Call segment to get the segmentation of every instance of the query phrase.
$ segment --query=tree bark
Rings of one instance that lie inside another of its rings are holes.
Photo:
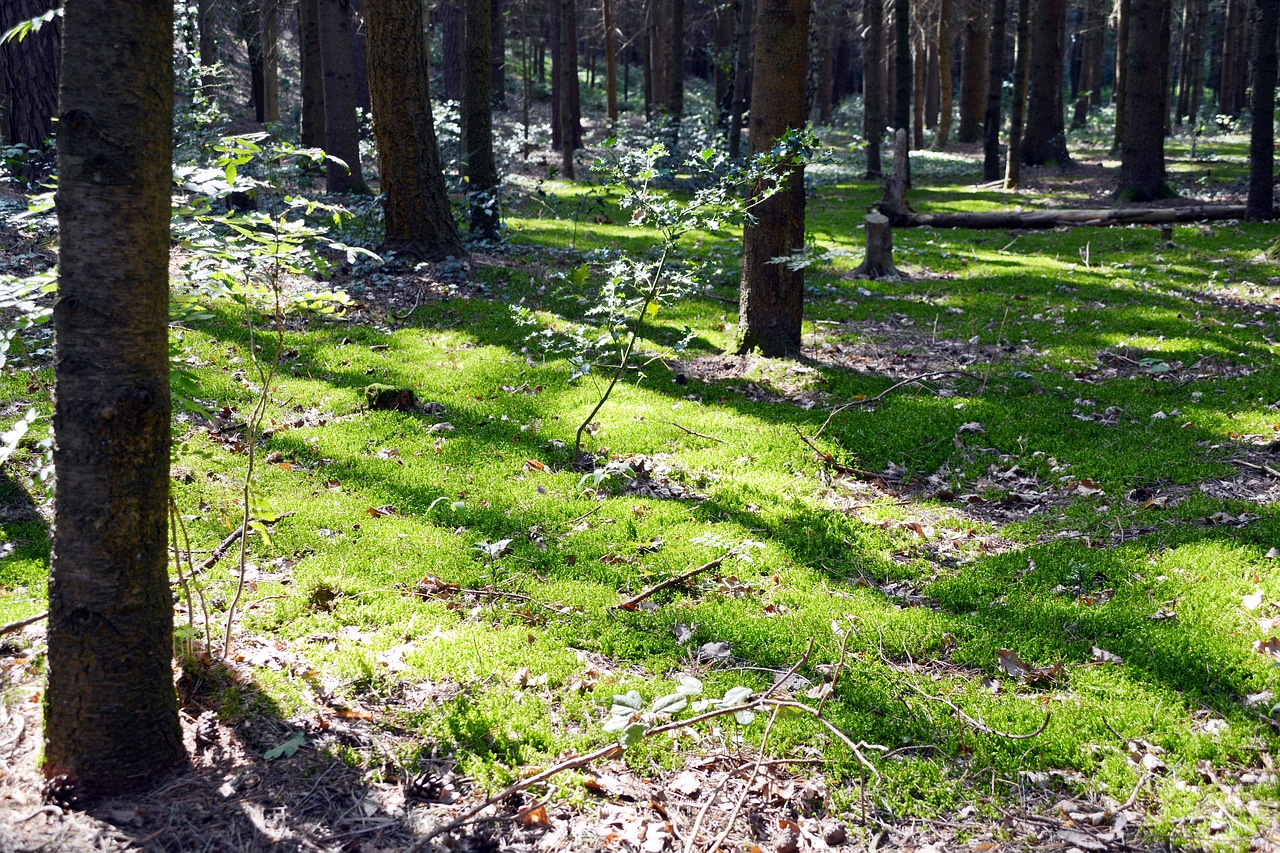
[[[803,272],[772,261],[804,247],[805,196],[802,167],[795,167],[786,178],[783,189],[753,207],[754,218],[744,226],[742,274],[736,352],[746,353],[758,348],[765,356],[792,356],[800,353],[803,304]],[[803,129],[805,122],[803,98],[797,97],[803,86],[807,63],[809,0],[756,0],[753,85],[755,107],[752,111],[749,142],[751,155],[771,150],[789,129]]]
[[[1002,90],[1006,63],[1004,46],[1007,23],[1007,0],[994,0],[992,8],[990,50],[988,69],[989,75],[986,105],[984,113],[984,179],[989,182],[1001,179],[999,137],[1001,124]]]
[[[732,101],[729,119],[728,138],[728,152],[731,159],[737,160],[741,152],[741,133],[744,116],[747,112],[750,100],[751,49],[754,19],[754,0],[739,0],[735,37],[735,63]],[[868,0],[868,2],[879,2],[879,0]]]
[[[1033,211],[1003,211],[947,214],[923,214],[910,211],[897,211],[884,206],[879,207],[894,227],[958,228],[980,230],[1045,229],[1066,226],[1092,226],[1105,227],[1124,224],[1160,224],[1228,220],[1245,218],[1245,205],[1195,205],[1182,208],[1150,208],[1138,207],[1091,209],[1048,209]]]
[[[1207,0],[1188,0],[1185,4],[1180,52],[1178,96],[1175,108],[1175,125],[1181,126],[1186,118],[1195,123],[1198,100],[1193,108],[1193,96],[1204,86],[1204,66],[1205,30],[1207,26]]]
[[[318,0],[319,21],[322,52],[323,84],[325,107],[326,153],[343,161],[347,166],[331,161],[327,164],[327,191],[331,193],[367,192],[360,163],[355,95],[349,34],[350,9],[347,0]]]
[[[11,144],[22,144],[38,151],[42,149],[53,134],[53,118],[56,112],[61,58],[61,21],[55,18],[21,41],[11,40],[0,47],[0,67],[3,71],[4,140]],[[37,17],[60,5],[56,0],[7,0],[0,4],[0,34],[22,22]]]
[[[55,528],[49,587],[48,674],[45,705],[43,772],[50,777],[68,773],[89,796],[140,787],[185,758],[173,681],[173,620],[166,545],[171,432],[168,351],[168,272],[173,113],[173,3],[168,0],[67,0],[63,25],[65,37],[59,110],[57,211],[59,221],[60,277],[55,306]]]
[[[464,168],[467,177],[471,235],[480,239],[495,240],[499,238],[498,176],[493,147],[492,96],[490,89],[492,82],[492,71],[489,52],[491,48],[491,0],[466,0],[464,15],[464,48],[466,59],[461,115]]]
[[[1105,23],[1103,16],[1103,0],[1085,0],[1083,8],[1080,80],[1071,123],[1071,129],[1083,128],[1087,121],[1090,107],[1101,85],[1101,75],[1103,40]]]
[[[506,29],[505,0],[493,0],[490,4],[490,51],[492,104],[495,109],[503,110],[507,109],[506,88]]]
[[[1113,97],[1115,108],[1113,153],[1119,151],[1122,144],[1126,105],[1127,71],[1126,58],[1128,54],[1129,25],[1131,16],[1130,10],[1131,0],[1116,0],[1116,44],[1115,83]]]
[[[1017,26],[1015,40],[1015,53],[1010,123],[1004,189],[1013,190],[1020,186],[1020,170],[1022,161],[1021,142],[1024,128],[1027,82],[1029,73],[1030,33],[1030,0],[1017,0]]]
[[[441,98],[445,100],[460,101],[462,96],[463,58],[463,14],[461,0],[440,0],[437,10],[437,18],[441,34]]]
[[[924,149],[924,139],[926,104],[926,83],[928,60],[924,40],[919,33],[913,40],[914,50],[912,70],[913,75],[912,84],[912,147],[916,149]]]
[[[940,0],[937,33],[937,52],[939,79],[939,118],[933,147],[936,151],[945,149],[949,144],[953,117],[954,97],[952,49],[954,37],[955,0]],[[996,37],[990,41],[992,45],[1003,45],[1003,33],[999,32]],[[1002,4],[1006,0],[995,0]]]
[[[1170,192],[1164,182],[1164,149],[1165,101],[1159,95],[1166,57],[1161,48],[1166,42],[1161,37],[1165,8],[1172,0],[1131,0],[1129,8],[1129,27],[1128,50],[1126,57],[1125,120],[1121,148],[1120,195],[1128,200],[1149,201],[1168,196]]]
[[[957,141],[961,143],[979,142],[986,103],[986,90],[989,76],[988,65],[990,50],[989,40],[991,35],[985,0],[967,0],[968,7],[962,32],[962,45],[959,120],[957,131]]]
[[[263,49],[263,101],[264,123],[274,123],[280,121],[279,87],[279,0],[261,0],[260,17],[261,36]]]
[[[368,56],[364,4],[365,0],[348,0],[350,7],[349,36],[352,60],[352,76],[356,107],[366,115],[371,114],[372,108],[368,67]],[[366,133],[366,126],[358,126],[358,131],[362,134]]]
[[[560,113],[558,117],[561,138],[562,176],[567,180],[575,180],[574,154],[581,131],[575,107],[578,76],[575,0],[551,0],[559,3],[560,13],[559,49],[560,61]]]
[[[863,261],[854,271],[854,277],[874,279],[899,279],[901,274],[893,262],[892,233],[889,219],[879,212],[868,214],[864,220],[866,239],[866,253]]]
[[[1226,20],[1221,69],[1221,81],[1219,95],[1219,113],[1235,118],[1240,115],[1247,101],[1248,11],[1251,0],[1226,0]]]
[[[1275,181],[1274,168],[1274,134],[1275,94],[1277,71],[1277,28],[1279,0],[1255,0],[1252,21],[1252,49],[1250,70],[1253,83],[1250,102],[1252,121],[1250,148],[1250,174],[1247,201],[1247,219],[1262,220],[1272,218]]]
[[[817,50],[814,62],[816,73],[815,105],[819,124],[824,125],[830,124],[834,102],[834,64],[836,0],[814,5],[814,32]]]
[[[912,118],[913,90],[913,75],[910,31],[911,29],[910,0],[894,0],[895,46],[895,128],[910,129]]]
[[[1034,0],[1032,21],[1029,93],[1025,128],[1022,143],[1022,161],[1024,165],[1039,166],[1052,163],[1063,169],[1071,163],[1066,145],[1062,98],[1066,0]]]
[[[863,58],[864,134],[866,141],[867,167],[865,177],[869,179],[878,179],[883,175],[882,156],[882,140],[884,135],[886,106],[885,97],[886,80],[884,55],[885,51],[884,12],[883,0],[863,0],[862,23],[865,34]]]
[[[368,5],[367,18],[371,60],[370,77],[375,137],[378,148],[382,191],[385,197],[386,236],[383,248],[417,259],[434,259],[465,254],[453,220],[440,164],[429,96],[428,67],[421,0],[379,0]]]
[[[612,0],[602,0],[602,8],[604,32],[605,71],[606,79],[606,116],[611,129],[616,126],[618,118],[617,89],[617,70],[615,39],[615,29],[613,21]]]
[[[323,72],[317,0],[298,0],[298,17],[301,89],[301,144],[307,148],[325,148],[325,116]]]

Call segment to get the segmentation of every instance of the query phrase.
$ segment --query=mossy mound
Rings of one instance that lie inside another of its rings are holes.
[[[368,386],[364,390],[368,408],[372,410],[387,410],[408,411],[417,407],[417,398],[413,389],[376,383]]]

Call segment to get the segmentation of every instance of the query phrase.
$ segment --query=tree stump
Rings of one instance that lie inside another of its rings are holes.
[[[893,147],[893,162],[891,172],[885,183],[884,196],[881,207],[892,213],[906,213],[912,210],[906,198],[910,183],[910,158],[907,132],[900,128],[895,135]]]
[[[892,233],[889,218],[880,213],[870,213],[865,218],[866,240],[867,247],[865,259],[854,272],[855,276],[873,279],[891,278],[896,279],[903,277],[893,262]]]

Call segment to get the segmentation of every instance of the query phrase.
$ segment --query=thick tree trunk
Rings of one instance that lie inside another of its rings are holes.
[[[792,356],[800,352],[803,305],[803,270],[794,270],[772,260],[790,254],[804,246],[805,196],[802,167],[795,168],[785,180],[785,187],[753,208],[754,218],[744,226],[742,275],[736,352],[746,353],[758,348],[766,356]],[[809,0],[756,0],[753,86],[756,108],[751,111],[750,154],[770,151],[789,129],[803,129],[805,122],[803,99],[797,96],[804,83],[807,61]]]
[[[883,174],[881,150],[886,120],[885,85],[886,81],[884,51],[885,41],[883,0],[863,0],[862,23],[865,34],[863,58],[864,134],[866,141],[867,168],[865,178],[878,180]]]
[[[911,129],[913,94],[913,73],[910,31],[911,27],[910,0],[892,0],[894,7],[895,58],[894,63],[895,90],[894,95],[894,116],[895,128]]]
[[[197,24],[199,32],[199,62],[202,67],[209,67],[215,65],[218,60],[216,46],[216,27],[211,14],[214,0],[197,0]],[[212,80],[206,76],[202,80],[202,85],[207,86],[211,85]]]
[[[43,148],[53,134],[53,117],[57,111],[62,23],[56,18],[20,41],[11,40],[0,47],[0,67],[3,71],[4,140],[10,144],[22,144],[38,150]],[[0,4],[0,34],[21,22],[37,17],[60,5],[56,0],[6,0]]]
[[[985,212],[946,214],[922,214],[909,211],[904,212],[881,206],[881,210],[895,227],[958,228],[980,230],[1045,229],[1066,226],[1091,226],[1106,227],[1125,224],[1162,224],[1228,220],[1245,218],[1245,205],[1197,205],[1183,208],[1162,208],[1048,209],[1032,211]]]
[[[991,36],[987,5],[983,0],[966,0],[967,6],[962,33],[962,47],[959,116],[959,124],[957,130],[957,143],[972,143],[979,142],[986,103],[986,92],[989,74],[988,67]]]
[[[325,116],[323,72],[317,0],[299,0],[298,6],[300,55],[301,97],[301,145],[308,148],[325,148]]]
[[[1250,71],[1253,82],[1250,103],[1252,122],[1250,149],[1250,175],[1247,202],[1247,216],[1251,219],[1263,220],[1272,218],[1275,181],[1274,166],[1274,132],[1275,94],[1277,71],[1277,27],[1279,0],[1256,0],[1252,20],[1252,50]]]
[[[897,279],[901,276],[893,261],[892,232],[889,220],[885,215],[877,212],[866,215],[864,220],[866,239],[866,253],[863,261],[854,271],[854,277],[876,279]]]
[[[602,0],[602,8],[604,32],[604,41],[606,85],[606,116],[611,128],[615,127],[618,119],[616,54],[615,39],[615,30],[612,11],[612,0]]]
[[[370,42],[370,77],[375,137],[379,154],[381,188],[385,198],[386,235],[384,249],[417,259],[434,259],[465,254],[453,220],[440,163],[430,104],[427,55],[423,35],[423,14],[421,0],[379,0],[367,6],[368,37]]]
[[[1062,98],[1066,0],[1034,0],[1032,21],[1029,93],[1025,128],[1022,143],[1022,162],[1026,165],[1037,166],[1053,163],[1063,169],[1071,163],[1066,145]]]
[[[1024,126],[1027,85],[1030,61],[1030,0],[1017,0],[1017,26],[1015,40],[1015,53],[1010,122],[1006,160],[1005,189],[1014,190],[1020,186],[1020,170],[1022,161],[1021,144]]]
[[[173,3],[168,0],[72,0],[66,4],[58,140],[59,287],[54,307],[56,392],[54,413],[56,481],[54,542],[49,585],[48,675],[44,703],[44,773],[50,777],[68,774],[88,794],[112,793],[141,785],[185,760],[173,680],[173,614],[166,545],[171,432],[168,351],[168,277],[173,105]]]
[[[487,240],[495,240],[499,237],[498,176],[493,150],[492,97],[491,93],[492,71],[490,60],[491,34],[490,0],[466,0],[464,15],[464,49],[466,60],[461,114],[463,153],[470,211],[470,229],[473,236]]]
[[[318,0],[322,54],[326,152],[344,162],[346,166],[330,161],[327,167],[327,190],[332,193],[351,192],[367,192],[360,163],[355,95],[349,34],[350,7],[347,0]]]
[[[754,20],[754,0],[739,0],[735,39],[735,64],[732,101],[729,119],[728,138],[728,151],[730,158],[736,160],[741,154],[741,134],[744,114],[746,115],[750,101],[751,50]]]
[[[955,33],[955,0],[940,0],[937,33],[937,53],[939,80],[939,117],[933,146],[935,150],[943,150],[949,145],[952,125],[954,92],[952,49]],[[992,45],[1003,44],[1003,33],[999,33],[996,38],[991,40]],[[998,4],[1005,0],[996,0]]]
[[[988,69],[989,76],[986,105],[984,113],[984,180],[995,181],[1001,179],[999,138],[1001,121],[1001,97],[1006,63],[1004,46],[1007,21],[1007,0],[994,0],[991,21],[992,38]]]
[[[813,13],[817,54],[814,58],[816,77],[815,105],[819,124],[824,126],[830,124],[833,109],[835,32],[836,0],[816,5]]]
[[[462,94],[463,60],[463,21],[462,0],[439,0],[436,13],[441,35],[441,99],[446,100],[460,101]]]
[[[1121,147],[1120,196],[1133,201],[1150,201],[1167,196],[1169,192],[1164,182],[1164,158],[1163,147],[1165,118],[1164,101],[1159,95],[1166,58],[1161,47],[1167,43],[1161,36],[1166,7],[1172,0],[1130,0],[1128,51],[1126,56],[1125,121]]]
[[[667,78],[666,109],[668,113],[678,124],[684,113],[684,69],[685,47],[685,0],[665,0],[669,4],[670,22],[669,68]]]

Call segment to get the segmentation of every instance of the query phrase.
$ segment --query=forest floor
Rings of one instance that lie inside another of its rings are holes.
[[[208,412],[179,414],[173,492],[190,541],[178,550],[197,564],[239,524],[248,447],[259,461],[253,510],[268,521],[250,539],[246,565],[226,555],[175,599],[185,663],[175,672],[191,764],[140,797],[77,804],[74,788],[44,792],[37,768],[44,623],[0,635],[0,850],[685,850],[1267,850],[1280,848],[1280,722],[1271,715],[1280,695],[1280,374],[1280,265],[1266,256],[1275,226],[1230,222],[1159,228],[1077,228],[1040,232],[900,230],[893,236],[904,279],[857,281],[862,214],[879,194],[840,135],[830,135],[835,157],[808,170],[813,263],[808,267],[803,359],[726,356],[735,320],[739,241],[734,232],[689,234],[678,263],[699,277],[699,292],[654,314],[641,343],[643,359],[588,431],[594,471],[572,465],[573,434],[599,397],[593,375],[575,381],[560,342],[583,324],[610,261],[651,255],[656,235],[630,225],[611,187],[554,181],[545,152],[514,171],[507,240],[461,261],[416,267],[342,261],[326,287],[343,286],[355,304],[340,317],[293,313],[279,341],[259,329],[253,349],[240,310],[218,301],[173,331],[178,360],[195,376]],[[1020,195],[979,188],[976,151],[916,154],[912,202],[919,211],[1106,203],[1114,164],[1082,138],[1075,170],[1032,170]],[[47,485],[38,479],[43,420],[0,472],[0,624],[40,613],[49,558]],[[1241,195],[1245,139],[1221,137],[1171,145],[1171,179],[1187,199],[1229,201]],[[25,331],[0,380],[0,427],[34,405],[47,412],[50,375],[47,330]],[[50,260],[47,237],[27,219],[3,229],[4,270],[28,275]],[[263,435],[246,433],[260,359],[280,352]],[[485,798],[560,762],[568,766],[429,840]],[[364,389],[372,382],[413,389],[415,404],[370,411]],[[241,576],[248,587],[225,659],[220,628]],[[619,756],[611,720],[639,727]],[[688,723],[698,707],[739,712]],[[370,229],[358,223],[339,236],[354,244]]]

